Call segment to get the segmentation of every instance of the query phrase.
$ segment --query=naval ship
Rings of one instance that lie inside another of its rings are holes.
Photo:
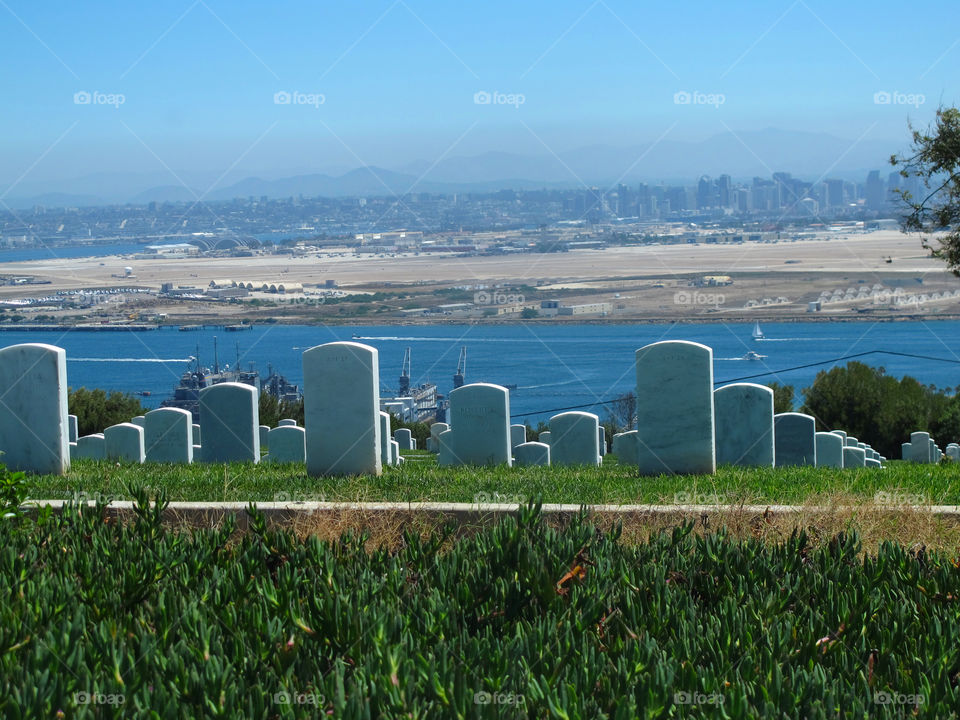
[[[204,367],[199,360],[199,347],[196,356],[191,357],[187,368],[182,375],[172,396],[162,402],[160,407],[172,407],[188,410],[193,414],[193,423],[199,423],[199,394],[203,388],[225,382],[238,382],[256,387],[259,393],[266,393],[282,401],[296,402],[302,398],[302,392],[298,386],[288,382],[285,377],[274,371],[268,363],[268,375],[263,379],[252,361],[247,369],[240,368],[240,355],[238,346],[236,365],[231,369],[229,365],[220,368],[217,352],[216,338],[214,338],[214,363],[212,368]]]

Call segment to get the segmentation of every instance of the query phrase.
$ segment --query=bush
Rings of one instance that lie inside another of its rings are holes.
[[[909,375],[900,380],[885,374],[885,369],[850,361],[846,366],[819,372],[812,386],[803,391],[805,401],[802,412],[815,416],[819,430],[841,429],[874,447],[879,452],[889,458],[900,458],[901,443],[908,440],[912,431],[929,431],[940,446],[956,440],[960,431],[960,398],[941,392],[932,386],[924,386]]]
[[[82,387],[68,392],[68,408],[70,413],[77,416],[78,432],[81,436],[101,432],[106,428],[118,423],[129,422],[133,417],[144,414],[146,410],[136,397],[119,391],[112,391],[108,394],[103,389],[89,389]]]

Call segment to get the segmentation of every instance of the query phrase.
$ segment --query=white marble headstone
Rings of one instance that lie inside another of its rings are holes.
[[[729,465],[745,467],[774,467],[774,435],[773,431],[774,413],[773,391],[769,387],[750,383],[735,383],[718,388],[714,393],[716,458],[717,465]]]
[[[143,463],[145,459],[144,442],[144,430],[142,426],[131,423],[121,423],[108,427],[104,431],[105,454],[107,459],[135,463]]]
[[[0,453],[0,461],[11,470],[48,474],[64,474],[70,467],[70,434],[67,405],[66,355],[64,349],[44,344],[19,344],[0,349]]]
[[[486,466],[504,464],[511,465],[511,443],[509,391],[505,387],[487,383],[471,383],[455,389],[449,395],[450,406],[449,411],[453,435],[453,459],[456,464],[479,465]]]
[[[701,473],[713,474],[716,468],[714,433],[713,376],[713,356],[711,348],[701,344],[685,341],[661,341],[636,350],[638,457],[639,472],[645,475]]]
[[[185,409],[169,407],[152,410],[145,415],[144,430],[145,457],[147,462],[175,463],[191,463],[193,459],[192,416],[191,412]]]
[[[817,465],[815,419],[810,415],[792,412],[774,415],[775,458],[777,467],[798,466],[813,466]]]
[[[551,464],[555,466],[571,466],[575,465],[596,466],[600,463],[598,426],[599,420],[598,416],[592,413],[576,411],[569,411],[554,416],[550,418],[551,448]]]
[[[311,348],[303,353],[306,448],[307,469],[310,475],[380,475],[382,470],[379,407],[379,361],[377,348],[354,342],[332,342]]]
[[[226,382],[203,388],[199,394],[200,425],[203,433],[201,459],[205,462],[260,462],[259,414],[258,391],[254,386],[233,382]]]

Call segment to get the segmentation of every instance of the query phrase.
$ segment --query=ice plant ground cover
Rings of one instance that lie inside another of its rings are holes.
[[[396,548],[371,550],[364,536],[346,535],[330,542],[270,528],[254,509],[249,532],[233,534],[230,525],[188,532],[168,529],[159,518],[165,498],[150,506],[145,491],[131,489],[139,504],[131,522],[107,521],[98,508],[0,521],[0,715],[11,718],[40,716],[285,717],[331,714],[337,717],[780,717],[819,718],[888,716],[955,717],[959,703],[960,570],[954,556],[886,543],[875,553],[863,553],[855,534],[840,534],[816,545],[801,531],[777,543],[728,537],[725,532],[697,535],[689,523],[633,544],[577,515],[562,530],[549,526],[534,504],[471,536],[408,534]]]

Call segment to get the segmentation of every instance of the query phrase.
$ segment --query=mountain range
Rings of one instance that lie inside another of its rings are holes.
[[[435,162],[422,160],[391,169],[372,166],[359,167],[338,175],[320,172],[272,178],[247,177],[210,189],[202,175],[183,176],[188,186],[169,182],[171,176],[153,173],[97,173],[66,181],[31,184],[24,182],[2,201],[14,209],[43,205],[47,207],[159,202],[191,202],[199,198],[217,201],[249,196],[279,198],[301,195],[334,197],[392,195],[414,192],[444,193],[493,191],[503,189],[569,188],[643,182],[692,185],[702,175],[730,174],[735,180],[747,181],[754,176],[769,178],[773,172],[785,171],[810,181],[828,177],[862,181],[871,169],[887,173],[890,154],[901,149],[893,141],[873,140],[854,141],[825,134],[771,129],[739,133],[726,132],[698,142],[666,140],[623,147],[595,144],[553,154],[537,143],[538,153],[528,155],[499,151],[445,158]]]

